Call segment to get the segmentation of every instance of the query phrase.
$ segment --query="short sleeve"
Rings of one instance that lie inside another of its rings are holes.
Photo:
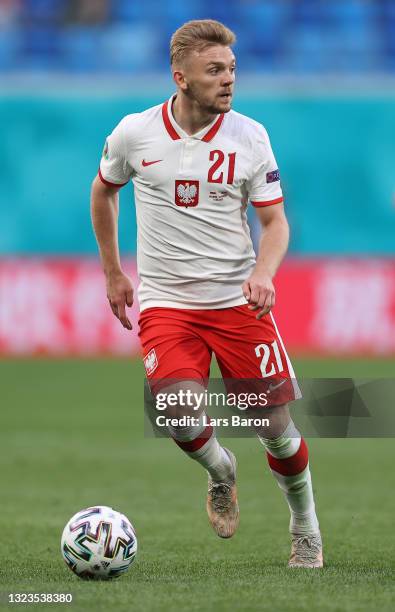
[[[248,196],[253,206],[258,207],[267,206],[279,203],[283,201],[283,196],[280,181],[280,177],[278,167],[273,153],[268,135],[263,126],[259,126],[254,152],[253,173],[251,178],[247,183]]]
[[[131,176],[131,169],[126,159],[124,132],[124,120],[122,120],[107,138],[104,147],[100,164],[99,173],[100,179],[106,184],[113,186],[123,186],[128,182]]]

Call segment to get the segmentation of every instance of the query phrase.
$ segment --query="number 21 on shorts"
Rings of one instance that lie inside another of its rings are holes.
[[[284,368],[277,342],[275,339],[270,345],[264,344],[260,344],[255,347],[255,353],[258,358],[261,358],[260,367],[261,372],[263,378],[269,377],[281,372],[285,369]],[[271,354],[271,348],[274,356],[274,360],[272,361],[270,369],[268,371],[268,365]]]

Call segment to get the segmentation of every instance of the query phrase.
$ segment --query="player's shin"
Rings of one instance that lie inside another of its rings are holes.
[[[213,481],[218,482],[225,482],[234,478],[233,467],[228,455],[223,447],[219,445],[213,426],[207,423],[209,420],[203,412],[197,420],[198,424],[194,426],[179,427],[175,426],[168,426],[169,432],[178,446],[191,458],[195,460],[199,463],[206,469]]]
[[[267,451],[268,462],[272,472],[277,481],[280,488],[284,491],[291,513],[290,530],[292,534],[314,534],[319,532],[319,525],[315,509],[307,446],[304,440],[292,421],[291,421],[282,435],[276,438],[265,438],[258,436]]]

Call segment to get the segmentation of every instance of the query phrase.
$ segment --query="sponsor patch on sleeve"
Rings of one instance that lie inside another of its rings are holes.
[[[280,180],[280,176],[279,171],[277,168],[276,170],[268,172],[267,171],[266,178],[266,182],[268,183],[272,183]]]

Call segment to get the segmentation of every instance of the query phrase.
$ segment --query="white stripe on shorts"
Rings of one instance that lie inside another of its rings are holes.
[[[300,399],[302,396],[302,394],[297,381],[293,367],[286,350],[282,339],[280,335],[272,313],[270,310],[270,314],[276,333],[284,353],[286,360],[289,374],[290,374],[295,395],[295,399]]]

